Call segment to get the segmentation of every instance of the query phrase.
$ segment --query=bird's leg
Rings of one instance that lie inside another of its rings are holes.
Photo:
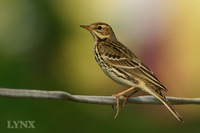
[[[118,116],[119,110],[119,98],[120,96],[124,96],[124,94],[134,89],[134,87],[130,87],[132,88],[129,88],[117,94],[112,95],[115,96],[117,100],[117,104],[116,102],[117,105],[116,106],[117,110],[116,114],[114,118],[116,118]]]
[[[126,102],[129,97],[137,92],[137,90],[135,90],[130,94],[125,96],[124,94],[124,100],[122,106],[121,104],[121,109],[123,109],[123,105],[124,106]]]

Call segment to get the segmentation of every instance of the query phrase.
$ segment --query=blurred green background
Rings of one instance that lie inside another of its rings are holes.
[[[107,77],[101,70],[94,59],[93,51],[94,43],[93,38],[88,31],[80,28],[79,25],[85,24],[86,25],[95,22],[106,22],[112,26],[119,40],[128,47],[146,64],[152,69],[155,74],[166,87],[168,89],[167,96],[188,97],[200,97],[200,59],[200,1],[159,0],[125,0],[121,1],[111,0],[94,1],[90,0],[81,1],[75,0],[44,1],[24,0],[0,0],[0,86],[7,88],[40,89],[43,90],[59,90],[66,91],[73,94],[88,95],[111,95],[119,92],[126,88],[117,84]],[[35,132],[39,133],[70,132],[76,133],[83,132],[161,132],[165,133],[170,132],[200,132],[200,106],[196,105],[177,105],[175,107],[185,120],[185,123],[181,123],[175,119],[173,115],[163,106],[157,105],[147,105],[127,104],[121,112],[117,119],[113,119],[115,113],[110,106],[85,104],[66,101],[55,101],[5,98],[0,98],[0,132],[4,133],[15,132]],[[7,121],[16,121],[20,120],[24,121],[29,120],[35,121],[35,129],[7,129]]]

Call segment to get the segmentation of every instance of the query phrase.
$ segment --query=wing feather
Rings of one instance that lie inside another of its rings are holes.
[[[103,45],[103,51],[100,51],[101,56],[104,61],[110,65],[112,65],[115,67],[119,68],[123,71],[132,75],[134,75],[145,80],[146,80],[151,83],[157,86],[165,91],[167,91],[167,90],[160,82],[155,76],[152,71],[137,58],[129,49],[124,46],[122,50],[121,47],[117,47],[117,45],[112,45],[112,46],[116,48],[112,48],[110,44],[109,46],[105,45],[104,47]]]

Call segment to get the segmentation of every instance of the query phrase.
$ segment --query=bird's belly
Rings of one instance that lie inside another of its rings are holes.
[[[139,85],[137,85],[132,77],[131,78],[126,76],[127,75],[125,75],[121,73],[117,72],[117,70],[113,69],[114,68],[110,69],[102,67],[101,67],[104,73],[114,81],[123,86],[128,87],[133,87],[133,86],[137,87]],[[130,80],[131,79],[133,80]]]
[[[138,86],[135,82],[134,77],[131,76],[132,77],[128,77],[130,76],[128,75],[117,69],[112,67],[109,67],[108,64],[104,63],[105,62],[101,59],[99,54],[95,54],[95,58],[98,64],[105,74],[113,80],[119,84],[126,87],[138,87]],[[96,53],[98,53],[97,51]]]

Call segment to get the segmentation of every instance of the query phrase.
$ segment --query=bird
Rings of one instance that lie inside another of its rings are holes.
[[[183,122],[184,120],[183,119],[174,108],[168,101],[161,91],[167,91],[167,90],[156,77],[150,69],[130,50],[117,39],[113,30],[108,24],[101,22],[97,22],[89,25],[80,25],[80,28],[81,27],[88,30],[92,35],[95,43],[94,50],[95,59],[100,67],[106,75],[119,84],[123,86],[128,88],[117,94],[112,95],[115,96],[117,100],[116,103],[117,112],[114,118],[116,118],[119,112],[119,98],[124,96],[124,100],[122,105],[121,106],[122,109],[127,99],[135,93],[140,91],[151,95],[161,101],[178,120]],[[127,95],[124,95],[128,93],[131,93]]]

